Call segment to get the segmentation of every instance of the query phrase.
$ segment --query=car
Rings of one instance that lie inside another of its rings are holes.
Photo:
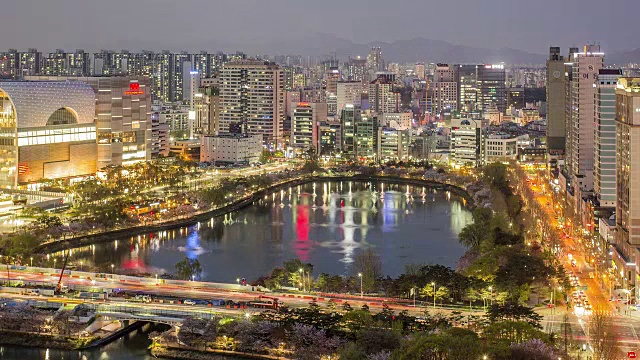
[[[196,303],[195,301],[190,299],[185,299],[187,300],[184,300],[183,304],[186,305],[195,305]]]

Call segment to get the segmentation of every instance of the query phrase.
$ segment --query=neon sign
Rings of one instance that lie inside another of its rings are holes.
[[[129,90],[127,91],[125,91],[125,95],[143,95],[144,93],[143,89],[142,91],[139,83],[130,83]]]

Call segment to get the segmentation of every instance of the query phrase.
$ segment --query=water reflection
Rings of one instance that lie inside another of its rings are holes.
[[[234,281],[238,277],[253,278],[266,273],[286,260],[296,257],[314,264],[316,273],[324,272],[336,274],[345,274],[357,251],[372,246],[381,255],[385,272],[393,276],[401,273],[406,262],[420,263],[431,262],[452,266],[465,250],[456,241],[457,234],[471,219],[471,215],[464,207],[461,198],[448,192],[440,192],[429,188],[371,182],[321,182],[286,188],[265,196],[246,209],[198,223],[192,226],[146,234],[76,249],[71,254],[72,263],[82,260],[85,267],[109,272],[113,263],[116,272],[158,274],[173,272],[175,264],[186,257],[199,260],[203,267],[202,279],[217,281]],[[50,257],[50,263],[63,255],[59,253]]]

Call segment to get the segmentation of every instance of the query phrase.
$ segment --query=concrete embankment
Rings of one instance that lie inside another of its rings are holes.
[[[33,253],[48,253],[110,241],[120,238],[173,229],[188,226],[236,211],[243,209],[268,194],[283,188],[301,185],[312,182],[333,181],[381,181],[389,183],[422,186],[452,192],[464,198],[467,207],[474,208],[472,197],[463,189],[454,185],[425,180],[399,177],[374,175],[370,176],[362,175],[352,176],[310,176],[293,179],[271,186],[219,208],[197,214],[190,217],[151,225],[146,225],[108,231],[100,233],[81,236],[69,239],[45,243],[35,248]]]

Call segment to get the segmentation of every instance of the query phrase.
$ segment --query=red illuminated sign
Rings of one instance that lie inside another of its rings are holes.
[[[141,90],[140,85],[139,83],[130,83],[130,90],[125,92],[126,95],[143,95],[144,93],[145,92]]]
[[[636,352],[632,351],[627,353],[628,358],[637,358],[637,356]]]
[[[19,175],[23,175],[29,172],[30,169],[28,165],[24,164],[19,164],[18,167],[18,173]]]

